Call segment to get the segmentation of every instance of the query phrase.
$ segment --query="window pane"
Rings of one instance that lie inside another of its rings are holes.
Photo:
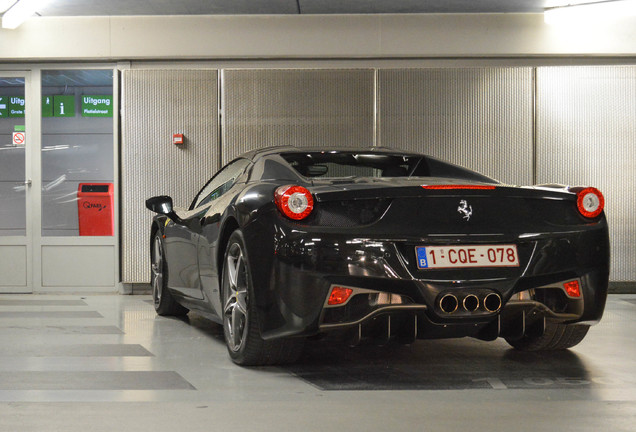
[[[197,197],[196,203],[194,207],[198,207],[206,204],[218,198],[230,189],[233,185],[238,177],[242,174],[244,170],[250,162],[246,159],[240,159],[223,168],[202,190]]]
[[[25,91],[23,78],[6,78],[0,77],[0,236],[26,236],[26,214],[25,197],[26,193],[25,176],[25,146],[24,141],[20,139],[20,133],[26,134],[25,127]]]
[[[42,236],[113,235],[114,164],[113,155],[113,115],[115,115],[113,104],[113,70],[56,70],[42,72]]]

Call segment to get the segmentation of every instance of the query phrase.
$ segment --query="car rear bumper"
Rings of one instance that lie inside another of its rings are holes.
[[[272,253],[253,272],[262,335],[265,339],[292,336],[306,336],[339,330],[353,330],[361,333],[363,328],[388,320],[403,326],[416,328],[406,330],[407,335],[423,338],[474,336],[486,339],[505,334],[505,328],[517,327],[520,314],[563,322],[592,324],[601,319],[606,300],[609,270],[609,246],[605,222],[576,231],[502,237],[498,235],[461,238],[461,244],[517,244],[521,262],[518,268],[419,270],[415,264],[415,245],[427,244],[433,240],[425,238],[372,238],[358,236],[351,232],[314,233],[284,224],[278,225],[270,232],[254,229],[251,253],[260,255],[271,246]],[[553,293],[563,289],[563,282],[579,281],[581,296],[575,299],[558,293],[559,303],[531,301],[529,296],[522,294],[538,289]],[[343,305],[331,306],[326,303],[333,286],[350,287],[354,292],[349,301]],[[457,309],[451,312],[442,310],[441,302],[445,295],[457,298]],[[484,305],[487,296],[496,296],[501,302],[489,308]],[[439,244],[459,241],[449,237],[435,240]],[[476,297],[477,308],[474,298],[467,308],[464,301],[471,296]]]

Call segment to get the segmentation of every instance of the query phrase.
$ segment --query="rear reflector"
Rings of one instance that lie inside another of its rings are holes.
[[[579,282],[576,280],[568,282],[567,282],[563,284],[565,290],[568,296],[573,297],[581,297]]]
[[[426,189],[437,190],[452,190],[456,189],[481,190],[492,190],[496,189],[496,186],[476,185],[422,185],[422,188]]]
[[[334,286],[330,295],[328,302],[329,305],[340,305],[346,303],[349,298],[353,292],[353,290],[349,288],[340,287],[338,286]]]

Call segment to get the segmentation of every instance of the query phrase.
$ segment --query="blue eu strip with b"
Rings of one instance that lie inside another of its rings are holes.
[[[427,268],[428,266],[426,254],[426,248],[421,247],[423,248],[417,248],[417,253],[418,267],[421,268]]]

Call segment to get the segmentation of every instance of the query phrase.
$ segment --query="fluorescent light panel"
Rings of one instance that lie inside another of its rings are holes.
[[[0,13],[2,13],[9,9],[17,0],[0,0]]]
[[[544,13],[544,21],[548,24],[570,24],[609,21],[627,17],[636,16],[636,0],[617,0],[601,2],[578,4],[564,6],[547,9]]]
[[[12,6],[2,17],[2,27],[8,29],[15,29],[34,14],[43,5],[49,1],[47,0],[20,0]]]

